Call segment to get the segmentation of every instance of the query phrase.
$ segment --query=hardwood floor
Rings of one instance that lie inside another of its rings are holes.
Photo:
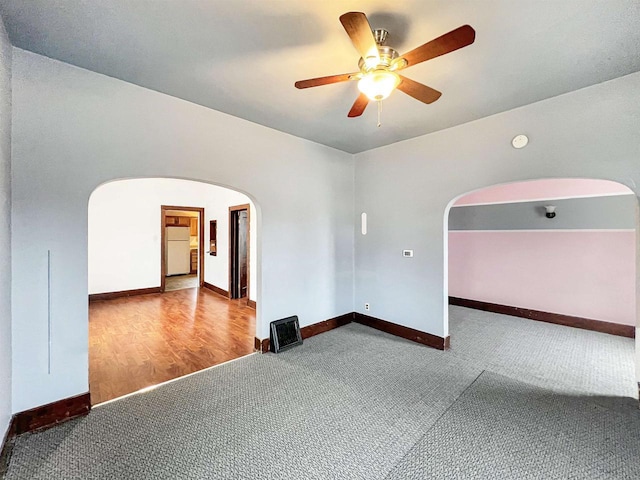
[[[192,288],[170,292],[91,302],[89,306],[89,378],[91,401],[93,405],[254,352],[255,322],[255,310],[246,306],[246,299],[231,300],[205,289]]]

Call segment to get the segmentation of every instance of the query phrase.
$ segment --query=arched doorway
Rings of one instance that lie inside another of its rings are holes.
[[[458,196],[447,207],[445,219],[445,297],[452,306],[445,316],[445,327],[451,335],[452,348],[463,343],[488,365],[514,375],[534,372],[538,379],[553,382],[593,394],[635,397],[637,393],[634,376],[634,338],[637,321],[636,301],[637,283],[637,199],[631,190],[616,182],[588,179],[546,179],[496,185]],[[577,372],[586,364],[591,364],[590,372]],[[548,334],[556,338],[543,339]],[[603,358],[615,359],[608,363]]]
[[[252,353],[258,324],[256,310],[258,306],[258,214],[253,200],[243,193],[224,187],[191,180],[162,178],[115,180],[97,187],[90,197],[88,212],[89,352],[89,382],[92,404],[101,403]],[[245,290],[239,295],[231,296],[230,268],[233,252],[230,220],[239,208],[246,212],[245,235]]]

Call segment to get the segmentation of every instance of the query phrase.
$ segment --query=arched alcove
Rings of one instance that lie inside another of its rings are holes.
[[[564,178],[556,178],[499,184],[467,192],[451,200],[446,209],[444,219],[444,289],[445,304],[457,305],[630,337],[634,337],[638,321],[637,303],[638,287],[638,201],[633,191],[621,184],[607,180]],[[450,334],[449,310],[444,308],[444,331]],[[451,334],[451,344],[455,345],[455,334]],[[636,343],[636,365],[639,352]]]
[[[90,302],[89,355],[90,389],[94,404],[233,359],[253,351],[254,340],[260,330],[260,321],[255,309],[260,306],[260,253],[259,214],[254,200],[243,192],[207,182],[172,178],[128,178],[103,183],[92,192],[88,204],[88,290]],[[245,284],[243,292],[232,296],[232,218],[242,208],[246,217]],[[131,363],[136,355],[131,349],[144,350],[140,381],[117,382],[128,375],[117,373],[115,367],[104,368],[104,359],[119,355],[122,364]],[[128,328],[129,322],[140,319],[139,330],[118,342],[112,338],[114,332]],[[181,269],[167,271],[170,255],[181,257]],[[175,366],[162,371],[166,355],[176,355]],[[169,229],[186,237],[170,243],[167,236]],[[178,281],[179,288],[165,288],[165,279]],[[114,330],[109,329],[104,317],[112,314]],[[143,329],[150,325],[161,322],[163,327]],[[194,352],[190,342],[200,345],[198,352]],[[176,334],[165,333],[168,328],[177,329]],[[184,343],[172,343],[180,335]],[[195,254],[199,262],[188,261]],[[181,221],[195,219],[194,225]],[[167,222],[180,220],[175,226]],[[216,231],[216,238],[209,237]]]

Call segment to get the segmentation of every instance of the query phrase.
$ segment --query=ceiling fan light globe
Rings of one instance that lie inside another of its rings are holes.
[[[386,99],[391,93],[400,83],[400,78],[396,73],[385,70],[376,70],[366,74],[358,82],[358,89],[368,97],[371,101],[380,101]]]

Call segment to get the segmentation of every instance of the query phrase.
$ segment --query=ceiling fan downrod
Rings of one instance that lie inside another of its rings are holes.
[[[387,39],[388,35],[388,31],[385,29],[379,28],[381,29],[376,29],[372,30],[372,32],[374,36],[375,41],[379,46],[383,46],[385,43]]]

